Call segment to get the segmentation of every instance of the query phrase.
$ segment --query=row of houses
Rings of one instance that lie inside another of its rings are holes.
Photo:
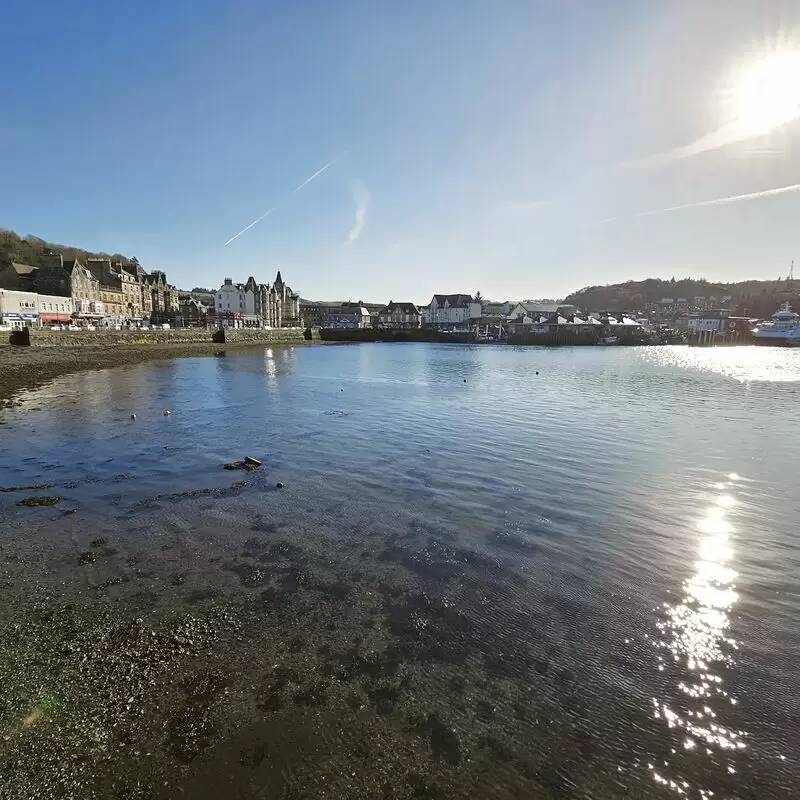
[[[475,325],[487,323],[511,323],[529,325],[537,324],[558,312],[570,314],[576,311],[575,307],[539,302],[490,304],[468,294],[435,294],[428,305],[420,306],[408,301],[399,302],[392,300],[386,305],[349,301],[340,303],[301,301],[300,312],[304,325],[311,327],[332,328],[348,328],[409,329],[428,327],[451,331],[469,330]]]
[[[137,262],[129,265],[105,257],[88,258],[85,264],[78,259],[64,259],[61,254],[47,253],[41,256],[39,267],[14,262],[0,270],[0,287],[4,292],[3,323],[12,327],[35,327],[69,321],[85,325],[130,325],[150,321],[155,323],[172,322],[179,313],[179,294],[176,288],[168,283],[166,274],[162,271],[145,272]],[[29,311],[31,302],[39,310]],[[31,295],[40,298],[33,302]]]

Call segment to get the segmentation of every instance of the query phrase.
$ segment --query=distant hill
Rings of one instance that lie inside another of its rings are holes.
[[[88,251],[82,248],[52,243],[31,235],[23,237],[12,231],[6,230],[0,230],[0,268],[7,266],[13,262],[21,263],[39,267],[41,255],[48,251],[61,254],[66,259],[72,259],[77,258],[85,264],[87,258],[94,257],[109,257],[113,260],[129,265],[136,262],[135,258],[116,253],[112,254]]]
[[[624,283],[586,287],[567,296],[564,300],[564,304],[572,304],[588,312],[608,310],[643,310],[665,298],[686,298],[690,303],[704,307],[718,306],[728,308],[734,313],[758,317],[769,316],[784,302],[788,301],[796,308],[800,309],[800,279],[791,282],[787,279],[764,281],[751,280],[733,283],[716,283],[701,279],[684,278],[679,280],[650,278],[640,281],[628,281]],[[722,300],[730,296],[728,301]]]

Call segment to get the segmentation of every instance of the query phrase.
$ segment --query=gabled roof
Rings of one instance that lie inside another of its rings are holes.
[[[391,301],[383,308],[380,313],[391,313],[396,310],[400,310],[403,314],[416,315],[419,313],[415,304],[410,302],[397,302]]]
[[[30,275],[35,272],[37,268],[31,265],[24,264],[16,262],[13,262],[11,265],[13,270],[19,275]]]
[[[461,307],[473,302],[472,296],[468,294],[452,294],[448,295],[438,294],[433,295],[433,303],[435,303],[438,308],[443,308],[447,302],[450,307]]]

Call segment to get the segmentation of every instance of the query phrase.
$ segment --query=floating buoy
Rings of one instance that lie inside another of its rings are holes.
[[[534,373],[538,376],[539,375],[539,371],[537,371]]]
[[[463,382],[465,383],[467,382],[466,377],[464,380],[463,378]]]
[[[168,416],[172,413],[168,410],[166,408],[163,412],[163,413],[164,416]]]
[[[276,484],[276,488],[278,489],[282,489],[284,486],[283,482],[279,481]]]
[[[130,419],[135,421],[136,420],[136,416],[133,412],[130,416]]]

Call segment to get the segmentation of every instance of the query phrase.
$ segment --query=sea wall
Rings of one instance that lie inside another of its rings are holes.
[[[385,330],[369,328],[362,329],[324,328],[319,331],[320,337],[323,341],[340,342],[436,342],[459,343],[471,342],[476,339],[473,333],[444,333],[433,329],[425,328],[402,330]]]
[[[249,329],[222,328],[213,331],[213,342],[221,344],[226,343],[293,343],[302,342],[314,338],[311,329],[305,329],[299,328]]]
[[[307,338],[302,328],[238,330],[229,329],[220,331],[201,328],[178,328],[169,330],[103,331],[63,331],[31,330],[30,335],[30,346],[35,347],[78,348],[93,347],[183,344],[238,343],[295,343],[303,341]],[[4,337],[7,342],[10,337]],[[26,342],[11,342],[25,344]]]

